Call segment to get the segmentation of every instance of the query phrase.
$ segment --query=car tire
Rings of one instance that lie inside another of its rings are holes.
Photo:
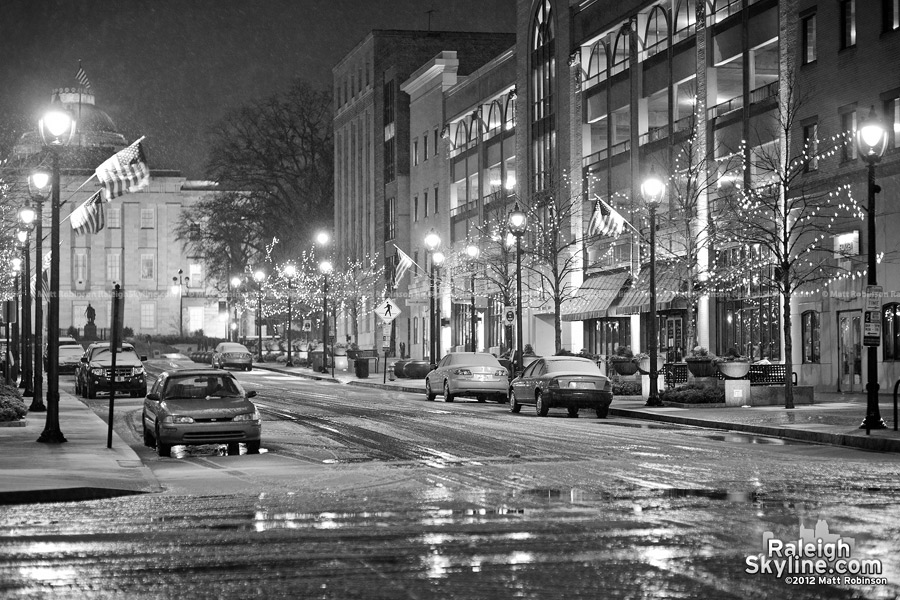
[[[543,397],[542,392],[537,392],[535,400],[535,406],[536,414],[541,417],[546,417],[548,413],[549,409]]]
[[[257,440],[258,441],[246,442],[247,450],[247,454],[259,454],[260,451],[261,441]]]
[[[445,380],[444,385],[444,402],[454,402],[455,397],[450,391],[449,386],[449,382]]]
[[[567,409],[568,415],[571,418],[576,418],[578,417],[579,409],[577,408],[570,407]]]
[[[601,408],[597,408],[596,411],[597,417],[603,419],[603,418],[607,418],[609,409],[608,407],[603,407]]]
[[[227,456],[235,456],[240,454],[240,444],[236,442],[234,443],[227,443]]]
[[[486,398],[485,395],[477,395],[476,398],[477,402],[482,403],[486,402]]]
[[[249,365],[245,367],[245,370],[249,372],[252,371],[252,366],[249,366]]]
[[[517,401],[517,399],[514,391],[510,390],[509,394],[510,412],[513,413],[519,413],[521,409],[521,405]]]
[[[499,394],[495,396],[496,401],[501,404],[507,403],[509,399],[507,394]]]
[[[89,399],[96,399],[97,395],[96,390],[89,380],[86,385],[86,391],[85,396]]]
[[[425,385],[426,391],[426,397],[427,401],[434,401],[436,397],[436,393],[432,390],[430,382],[426,377]]]
[[[155,439],[157,454],[160,457],[171,457],[171,445],[162,443],[160,440],[158,422],[155,431]]]

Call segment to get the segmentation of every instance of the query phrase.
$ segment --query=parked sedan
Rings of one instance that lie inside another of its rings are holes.
[[[511,412],[518,413],[523,404],[534,404],[538,416],[546,416],[550,408],[563,407],[567,409],[569,416],[576,417],[580,408],[594,409],[599,418],[606,418],[612,399],[612,383],[591,359],[569,356],[554,356],[537,359],[525,369],[522,375],[512,381],[509,398]]]
[[[155,446],[159,456],[170,456],[172,445],[228,444],[228,454],[238,454],[240,442],[246,443],[248,454],[259,453],[261,434],[261,417],[256,407],[249,399],[257,396],[255,391],[246,392],[232,374],[220,369],[180,369],[162,372],[145,398],[142,413],[143,442],[148,447]]]
[[[445,402],[452,402],[456,396],[473,396],[480,402],[484,402],[487,397],[493,397],[499,402],[505,402],[507,397],[508,372],[492,354],[476,352],[456,352],[447,355],[442,359],[434,370],[427,374],[425,381],[427,400],[434,400],[441,389]]]
[[[81,345],[77,344],[60,345],[58,352],[58,374],[72,374],[76,373],[78,366],[81,362],[81,358],[84,353],[84,349]]]
[[[230,342],[224,342],[217,345],[212,354],[211,359],[211,367],[216,368],[234,367],[248,371],[252,370],[252,356],[249,350],[241,344]]]

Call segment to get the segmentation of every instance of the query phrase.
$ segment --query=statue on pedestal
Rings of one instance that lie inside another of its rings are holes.
[[[84,339],[89,340],[97,340],[97,334],[95,322],[96,312],[90,303],[89,303],[84,313],[87,320],[87,322],[84,328]]]

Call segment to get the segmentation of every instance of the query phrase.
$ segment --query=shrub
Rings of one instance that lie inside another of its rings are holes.
[[[688,384],[673,390],[665,390],[660,395],[660,399],[664,401],[689,404],[700,404],[721,403],[725,403],[725,392],[724,388],[718,388],[693,384]]]
[[[640,396],[642,392],[641,387],[641,383],[636,381],[622,381],[613,383],[613,396]]]
[[[17,388],[11,386],[0,384],[0,422],[17,421],[24,417],[27,413],[27,409]]]

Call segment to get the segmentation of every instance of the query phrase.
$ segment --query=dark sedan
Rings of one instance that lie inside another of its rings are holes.
[[[562,407],[567,409],[569,416],[575,417],[582,408],[595,410],[598,418],[606,418],[612,399],[612,383],[591,359],[569,356],[555,356],[538,359],[525,368],[523,374],[512,381],[509,398],[511,412],[518,413],[523,404],[535,405],[537,415],[546,416],[550,408]]]

